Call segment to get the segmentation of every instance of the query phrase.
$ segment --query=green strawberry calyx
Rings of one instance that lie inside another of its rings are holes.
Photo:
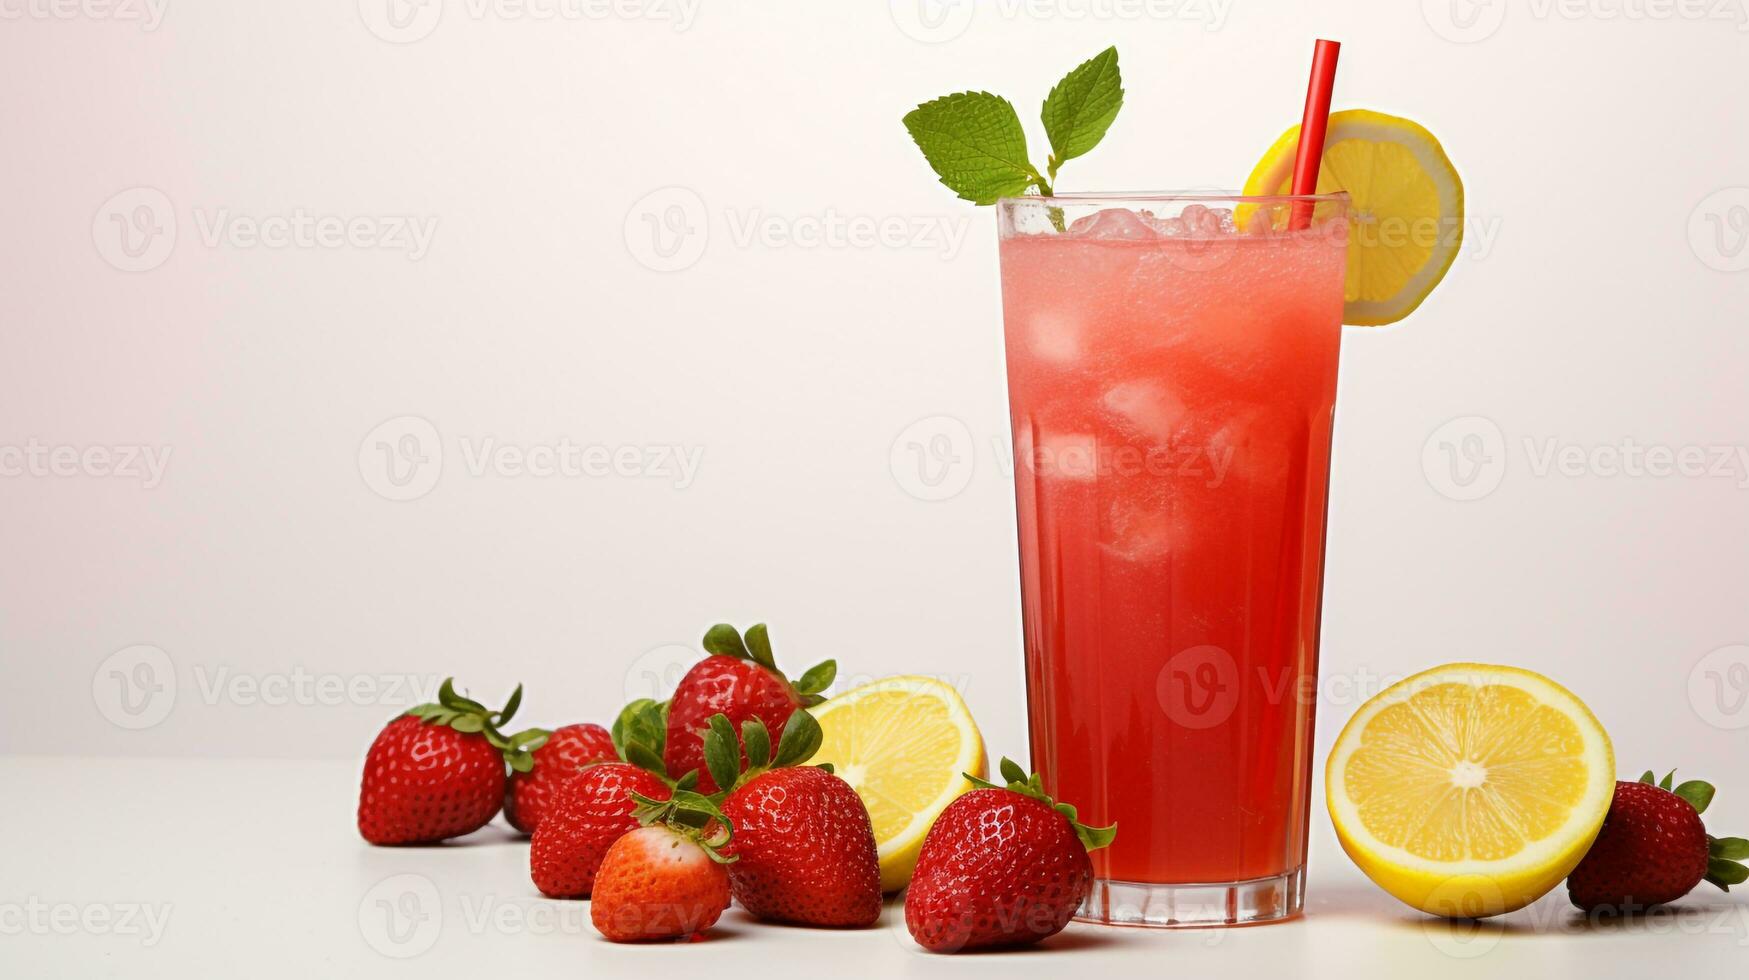
[[[768,729],[759,718],[750,718],[742,724],[738,745],[734,726],[726,714],[718,713],[709,720],[709,728],[703,736],[703,747],[706,766],[719,789],[718,799],[722,799],[771,769],[801,766],[814,756],[822,743],[823,734],[818,723],[806,709],[798,709],[792,713],[774,750]],[[742,746],[746,753],[746,767],[742,766]],[[819,767],[832,773],[831,763]]]
[[[1082,823],[1075,805],[1056,801],[1043,790],[1041,776],[1037,773],[1029,773],[1008,757],[1001,760],[999,770],[1007,785],[998,784],[967,773],[962,775],[977,788],[1012,791],[1040,801],[1053,808],[1065,817],[1084,846],[1090,851],[1110,845],[1116,837],[1117,823],[1104,827],[1092,827]]]
[[[1727,893],[1733,884],[1740,884],[1749,879],[1749,867],[1742,862],[1749,859],[1749,840],[1741,837],[1718,838],[1708,833],[1708,869],[1704,879]],[[1715,794],[1715,787],[1701,780],[1690,780],[1673,786],[1675,770],[1671,771],[1658,781],[1653,771],[1647,770],[1638,781],[1673,793],[1687,802],[1700,814],[1704,814]]]
[[[611,728],[611,737],[621,760],[650,772],[675,789],[690,790],[698,783],[699,773],[695,769],[676,778],[670,777],[664,759],[668,703],[645,698],[633,701],[624,707]]]
[[[788,683],[805,706],[817,705],[825,700],[823,693],[835,681],[837,666],[835,660],[829,659],[808,669],[800,678],[792,682],[776,665],[766,625],[762,623],[749,627],[744,637],[733,625],[721,623],[710,627],[703,639],[703,648],[712,655],[727,656],[750,661],[768,670]]]
[[[642,826],[660,825],[698,844],[715,863],[732,864],[738,857],[722,850],[733,841],[734,831],[732,821],[722,813],[714,799],[689,790],[676,790],[670,799],[659,801],[631,791],[630,797],[636,805],[632,814]]]
[[[530,772],[534,765],[532,753],[543,745],[552,733],[547,729],[533,728],[506,736],[501,729],[517,711],[522,697],[522,687],[519,683],[503,708],[495,713],[482,704],[455,691],[452,678],[446,678],[440,687],[437,702],[421,704],[407,710],[404,714],[418,718],[425,724],[441,725],[465,734],[480,734],[495,748],[499,750],[512,770],[519,772]]]

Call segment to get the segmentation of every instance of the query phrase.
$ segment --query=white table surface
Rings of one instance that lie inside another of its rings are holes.
[[[1738,976],[1749,959],[1749,903],[1704,886],[1673,912],[1624,925],[1590,925],[1567,905],[1561,890],[1497,925],[1453,925],[1408,911],[1371,886],[1338,852],[1314,853],[1308,914],[1300,921],[1245,929],[1174,931],[1115,929],[1078,925],[1031,951],[954,957],[926,955],[909,941],[899,904],[890,902],[878,927],[850,932],[766,926],[731,909],[708,940],[683,946],[629,947],[605,943],[589,928],[587,903],[542,899],[526,874],[527,845],[499,822],[457,843],[429,848],[372,848],[358,838],[353,823],[358,766],[339,762],[42,758],[0,757],[7,802],[0,818],[0,977],[314,977],[319,976],[625,977],[654,969],[710,971],[730,976],[1121,976],[1370,977],[1515,976],[1592,978]]]

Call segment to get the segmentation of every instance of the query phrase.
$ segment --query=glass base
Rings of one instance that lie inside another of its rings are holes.
[[[1110,925],[1167,928],[1194,928],[1258,924],[1295,918],[1302,913],[1304,896],[1304,867],[1277,876],[1223,884],[1156,884],[1097,879],[1075,918],[1079,921]]]

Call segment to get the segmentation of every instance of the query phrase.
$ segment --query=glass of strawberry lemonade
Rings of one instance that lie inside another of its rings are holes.
[[[1346,197],[1088,196],[1005,198],[999,202],[1001,272],[1013,443],[1032,756],[1052,796],[1078,803],[1084,823],[1120,826],[1115,845],[1092,854],[1097,879],[1080,917],[1113,924],[1197,926],[1265,921],[1296,916],[1302,907],[1329,464],[1344,296]]]

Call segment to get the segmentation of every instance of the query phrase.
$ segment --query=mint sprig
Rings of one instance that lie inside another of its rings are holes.
[[[1090,151],[1101,141],[1121,108],[1123,93],[1116,49],[1111,47],[1074,69],[1055,86],[1042,106],[1041,115],[1052,150],[1048,163],[1048,177],[1054,182],[1060,164]]]
[[[904,117],[905,126],[943,185],[974,204],[989,205],[1002,197],[1019,196],[1034,190],[1049,197],[1060,165],[1093,149],[1104,137],[1121,107],[1123,95],[1117,52],[1113,46],[1085,62],[1060,80],[1043,103],[1041,116],[1052,151],[1043,170],[1031,164],[1024,131],[1012,102],[987,92],[963,92],[942,97],[918,106]]]

